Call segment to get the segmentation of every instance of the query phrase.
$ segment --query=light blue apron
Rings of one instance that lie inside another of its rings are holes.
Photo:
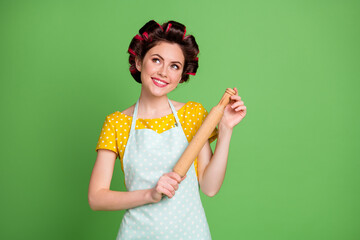
[[[185,179],[179,185],[179,189],[175,192],[175,196],[170,199],[165,196],[159,203],[149,204],[126,210],[118,232],[117,239],[125,240],[130,239],[166,239],[170,240],[181,239],[194,239],[198,240],[207,239],[211,239],[210,233],[204,210],[200,199],[198,181],[195,172],[194,164],[192,164]],[[135,107],[128,141],[123,158],[123,165],[127,190],[131,191],[154,188],[161,176],[165,173],[171,172],[173,167],[188,145],[188,142],[182,128],[175,109],[169,99],[170,106],[177,123],[170,129],[160,134],[150,129],[139,129],[135,130],[139,99]]]

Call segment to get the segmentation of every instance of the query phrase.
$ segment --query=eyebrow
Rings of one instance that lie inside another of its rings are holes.
[[[163,60],[164,60],[164,58],[158,54],[153,54],[150,56],[157,56]],[[182,67],[182,63],[178,61],[172,61],[172,63],[177,63],[181,65]]]

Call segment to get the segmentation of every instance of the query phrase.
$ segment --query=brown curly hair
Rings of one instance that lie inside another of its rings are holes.
[[[136,35],[132,40],[129,46],[128,53],[130,54],[129,59],[130,66],[129,70],[134,79],[139,83],[141,83],[140,72],[136,69],[135,62],[135,57],[139,57],[142,61],[146,54],[151,48],[155,46],[161,42],[176,43],[180,46],[184,55],[185,61],[181,81],[179,82],[184,82],[188,81],[190,75],[195,75],[198,67],[198,57],[199,49],[194,36],[190,35],[185,36],[186,32],[186,27],[182,24],[178,22],[174,21],[169,21],[161,25],[153,20],[151,20],[144,25],[139,31],[140,35]]]

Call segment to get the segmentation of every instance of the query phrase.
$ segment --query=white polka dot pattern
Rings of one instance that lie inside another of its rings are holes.
[[[164,196],[160,202],[153,204],[149,204],[127,210],[122,221],[117,238],[120,239],[211,239],[210,233],[204,210],[200,199],[199,192],[198,181],[195,172],[194,164],[192,165],[185,180],[181,183],[174,197],[170,199]],[[173,167],[187,146],[188,142],[182,129],[181,125],[159,134],[150,129],[137,129],[135,132],[135,121],[130,131],[129,140],[125,151],[123,160],[126,184],[128,191],[132,191],[151,188],[155,187],[158,180],[164,173],[171,172]],[[136,120],[137,110],[137,105],[134,114]]]
[[[123,161],[122,161],[125,148],[127,143],[132,120],[132,117],[117,111],[107,116],[104,122],[96,149],[106,149],[114,151],[120,158],[122,170],[123,168]],[[178,111],[177,115],[181,123],[188,142],[190,142],[205,118],[209,114],[200,103],[189,101],[182,107]],[[169,115],[154,119],[137,119],[135,129],[151,129],[160,134],[172,128],[175,123],[175,117],[170,113]],[[217,129],[215,129],[209,138],[210,143],[217,138]],[[197,158],[194,162],[196,172],[197,174]]]

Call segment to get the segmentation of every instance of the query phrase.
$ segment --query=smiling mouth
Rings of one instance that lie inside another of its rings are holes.
[[[169,84],[165,82],[156,78],[152,78],[153,81],[156,86],[160,87],[164,87],[168,85]]]

